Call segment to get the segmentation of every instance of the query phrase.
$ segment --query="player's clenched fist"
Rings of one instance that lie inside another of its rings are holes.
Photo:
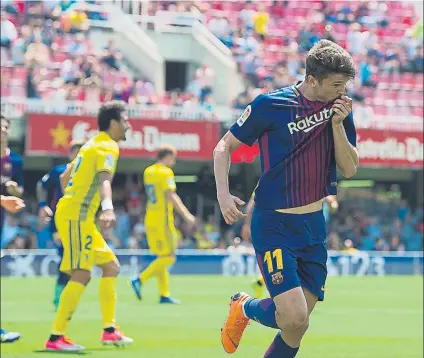
[[[224,195],[218,195],[218,200],[221,211],[226,223],[230,225],[234,223],[241,218],[245,218],[247,216],[238,209],[237,205],[245,205],[245,202],[239,198],[230,194]]]
[[[7,211],[11,213],[15,213],[19,211],[25,207],[24,201],[22,199],[12,196],[3,196],[2,194],[1,199],[1,207],[2,207]]]
[[[99,218],[101,228],[103,229],[107,229],[113,227],[115,227],[114,226],[116,222],[116,217],[114,211],[115,210],[110,209],[108,210],[102,211]]]
[[[332,118],[333,123],[336,124],[341,124],[346,117],[352,112],[352,99],[344,95],[340,98],[335,100],[335,101],[332,107],[334,114]]]

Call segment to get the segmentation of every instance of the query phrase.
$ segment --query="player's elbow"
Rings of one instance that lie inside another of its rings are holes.
[[[357,168],[356,165],[351,165],[353,166],[349,166],[349,168],[343,168],[345,169],[340,168],[341,172],[344,177],[348,179],[353,177],[357,172]]]
[[[216,159],[222,156],[226,151],[226,146],[224,141],[222,140],[221,139],[215,147],[213,151],[213,158]]]

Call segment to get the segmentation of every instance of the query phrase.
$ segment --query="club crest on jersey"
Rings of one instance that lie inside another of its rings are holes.
[[[289,130],[291,135],[296,132],[302,131],[306,133],[310,131],[314,128],[324,123],[328,122],[333,111],[334,110],[325,108],[325,109],[318,113],[314,114],[311,116],[307,116],[303,119],[294,121],[287,124]],[[296,119],[301,117],[296,115]]]
[[[4,170],[9,171],[10,171],[12,167],[11,163],[7,162],[5,163],[4,164]]]
[[[105,161],[104,163],[106,167],[110,167],[113,168],[114,166],[114,161],[115,163],[114,156],[110,154],[105,157]]]
[[[241,127],[245,122],[250,115],[251,113],[251,107],[252,106],[248,105],[241,116],[239,118],[237,121],[237,124]]]
[[[281,272],[279,272],[281,271],[277,272],[271,276],[272,280],[272,282],[274,285],[281,284],[283,281],[283,276]]]

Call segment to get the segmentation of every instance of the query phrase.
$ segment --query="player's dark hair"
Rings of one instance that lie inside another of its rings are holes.
[[[174,146],[170,145],[161,145],[157,153],[157,158],[158,160],[162,160],[164,158],[169,155],[176,155],[176,149]]]
[[[0,120],[5,120],[9,125],[10,123],[10,119],[8,119],[5,115],[1,114]]]
[[[345,50],[342,47],[331,41],[323,39],[316,43],[308,53],[306,59],[306,77],[311,76],[319,81],[331,75],[338,74],[342,74],[354,80],[356,73],[354,62],[352,56]]]
[[[111,120],[120,121],[122,113],[126,111],[125,102],[121,101],[109,101],[102,104],[99,110],[97,120],[98,118],[98,129],[101,131],[107,131],[110,127]]]

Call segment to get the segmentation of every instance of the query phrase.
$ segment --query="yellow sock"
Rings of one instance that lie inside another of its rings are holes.
[[[142,284],[145,284],[148,280],[154,276],[158,276],[157,275],[161,267],[160,258],[159,258],[157,259],[156,259],[145,269],[140,273],[140,280]]]
[[[116,291],[116,287],[117,277],[102,277],[100,283],[99,290],[99,294],[103,324],[103,328],[115,327],[116,323],[115,321],[116,305],[117,298]]]
[[[161,297],[168,297],[170,296],[169,287],[169,274],[168,270],[170,266],[174,263],[176,259],[172,256],[167,256],[169,257],[162,257],[158,259],[159,265],[159,271],[157,276],[158,282],[158,287],[159,293]]]
[[[260,285],[265,285],[265,284],[264,280],[262,276],[259,276],[258,279],[258,283],[262,284]]]
[[[80,299],[85,289],[84,285],[78,282],[73,281],[69,281],[61,295],[58,309],[55,320],[53,324],[52,330],[52,334],[57,335],[64,335],[65,332],[68,326],[73,314],[77,307]]]

